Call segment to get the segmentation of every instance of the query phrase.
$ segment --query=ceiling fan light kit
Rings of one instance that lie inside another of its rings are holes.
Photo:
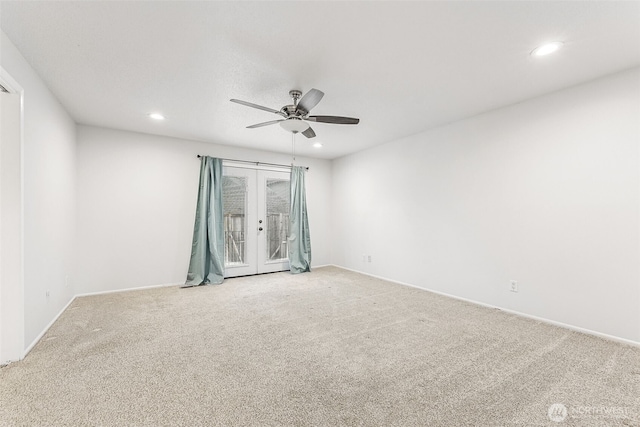
[[[280,121],[279,123],[281,127],[290,132],[294,132],[294,133],[306,131],[305,130],[310,127],[307,123],[300,119],[296,118],[291,118],[289,119]]]
[[[359,123],[359,119],[355,118],[335,116],[309,116],[310,110],[318,104],[324,95],[322,91],[316,89],[312,89],[303,96],[301,90],[290,90],[289,94],[293,101],[293,104],[284,106],[279,110],[274,109],[245,101],[234,99],[229,100],[232,102],[280,115],[282,119],[274,120],[251,125],[246,127],[251,129],[279,123],[282,128],[293,133],[301,133],[308,138],[312,138],[316,136],[314,131],[307,122],[325,123],[334,124],[349,124],[354,125]]]

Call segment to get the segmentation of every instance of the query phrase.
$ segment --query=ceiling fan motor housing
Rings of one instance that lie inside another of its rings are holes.
[[[297,109],[296,105],[287,105],[283,107],[282,107],[281,111],[286,114],[287,118],[288,117],[296,116],[296,109]]]

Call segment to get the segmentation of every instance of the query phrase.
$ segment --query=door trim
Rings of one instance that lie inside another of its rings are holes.
[[[289,181],[291,172],[285,168],[276,168],[272,167],[264,168],[244,165],[238,166],[232,162],[223,162],[223,176],[233,176],[246,178],[243,226],[244,235],[242,239],[244,255],[243,264],[225,264],[225,273],[223,277],[227,278],[289,270],[288,254],[286,259],[270,260],[266,252],[268,247],[266,240],[269,222],[266,213],[267,188],[266,184],[268,179],[284,180]],[[227,234],[225,230],[225,251],[227,247]],[[226,221],[232,221],[225,216],[225,228],[227,227]],[[234,227],[232,223],[231,229],[238,229],[238,224]]]

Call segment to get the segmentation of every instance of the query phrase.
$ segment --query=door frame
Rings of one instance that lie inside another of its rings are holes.
[[[241,264],[230,265],[225,262],[224,269],[224,277],[227,278],[256,274],[257,258],[257,251],[250,251],[249,248],[257,246],[257,235],[256,231],[257,227],[252,227],[251,223],[256,221],[255,217],[257,214],[257,198],[251,198],[248,194],[255,194],[256,190],[256,186],[255,171],[245,167],[241,168],[225,165],[223,161],[223,177],[227,176],[242,177],[246,178],[245,205],[244,232],[244,262]],[[226,246],[226,229],[225,231],[225,248]]]
[[[258,274],[282,271],[286,271],[290,268],[289,264],[288,253],[286,258],[275,260],[269,260],[267,254],[267,232],[268,224],[266,208],[267,196],[266,189],[267,179],[272,178],[290,181],[290,171],[286,172],[269,170],[257,170],[258,200],[258,221],[264,221],[258,224],[264,224],[263,230],[259,230],[259,236],[257,248],[258,252],[257,263],[258,261]],[[288,234],[284,237],[288,240],[289,236]]]
[[[290,169],[285,167],[263,167],[223,160],[223,176],[247,177],[247,186],[245,202],[245,258],[243,264],[235,265],[225,265],[224,277],[227,278],[289,270],[289,260],[268,261],[266,255],[266,211],[265,207],[266,197],[266,179],[272,177],[290,180]]]

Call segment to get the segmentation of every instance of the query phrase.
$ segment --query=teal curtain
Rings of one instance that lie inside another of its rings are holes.
[[[307,212],[305,188],[305,167],[293,166],[291,171],[290,182],[290,189],[291,193],[289,248],[289,254],[290,270],[292,274],[296,274],[310,271],[311,255],[311,246]]]
[[[222,189],[222,160],[202,155],[201,160],[199,188],[190,262],[185,287],[207,284],[221,284],[224,278],[224,235]]]

